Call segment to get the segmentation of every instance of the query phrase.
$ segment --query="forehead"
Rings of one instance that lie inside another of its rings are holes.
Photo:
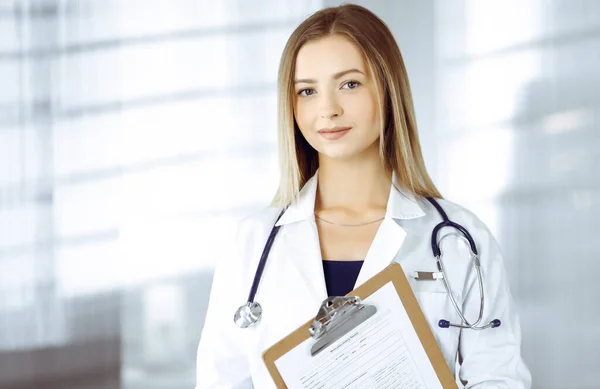
[[[334,35],[304,44],[299,51],[296,59],[295,74],[295,78],[313,78],[328,77],[335,73],[349,69],[355,68],[362,71],[367,74],[367,67],[362,53],[358,47],[347,39],[338,35]]]

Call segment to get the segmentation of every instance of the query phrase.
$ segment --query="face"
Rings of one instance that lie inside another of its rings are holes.
[[[381,125],[378,108],[375,81],[368,71],[363,55],[355,45],[343,37],[333,35],[304,45],[299,51],[296,61],[294,109],[295,118],[301,132],[309,144],[318,151],[320,159],[324,157],[338,159],[355,158],[373,151],[378,152],[378,142]]]

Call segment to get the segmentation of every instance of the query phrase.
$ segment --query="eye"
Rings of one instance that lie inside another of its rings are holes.
[[[306,88],[307,89],[303,89],[297,92],[297,95],[305,97],[307,97],[315,93],[314,89]]]
[[[344,83],[344,87],[346,87],[346,89],[354,89],[356,88],[361,84],[357,81],[352,80],[350,81],[346,81],[348,82]]]

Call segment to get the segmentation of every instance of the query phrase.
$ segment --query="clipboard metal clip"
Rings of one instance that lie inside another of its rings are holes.
[[[360,298],[356,296],[334,296],[324,300],[309,330],[311,337],[316,340],[315,344],[311,347],[311,354],[313,357],[347,333],[365,321],[376,313],[376,306],[363,304]]]

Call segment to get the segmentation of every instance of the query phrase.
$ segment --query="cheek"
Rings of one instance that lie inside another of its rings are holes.
[[[314,115],[311,115],[311,108],[305,103],[301,103],[303,104],[297,106],[294,113],[295,118],[298,125],[302,134],[306,137],[310,131],[309,131],[314,121]]]
[[[379,113],[376,100],[375,100],[366,94],[360,99],[355,99],[349,103],[348,107],[353,113],[355,120],[363,126],[379,133],[380,122]]]

